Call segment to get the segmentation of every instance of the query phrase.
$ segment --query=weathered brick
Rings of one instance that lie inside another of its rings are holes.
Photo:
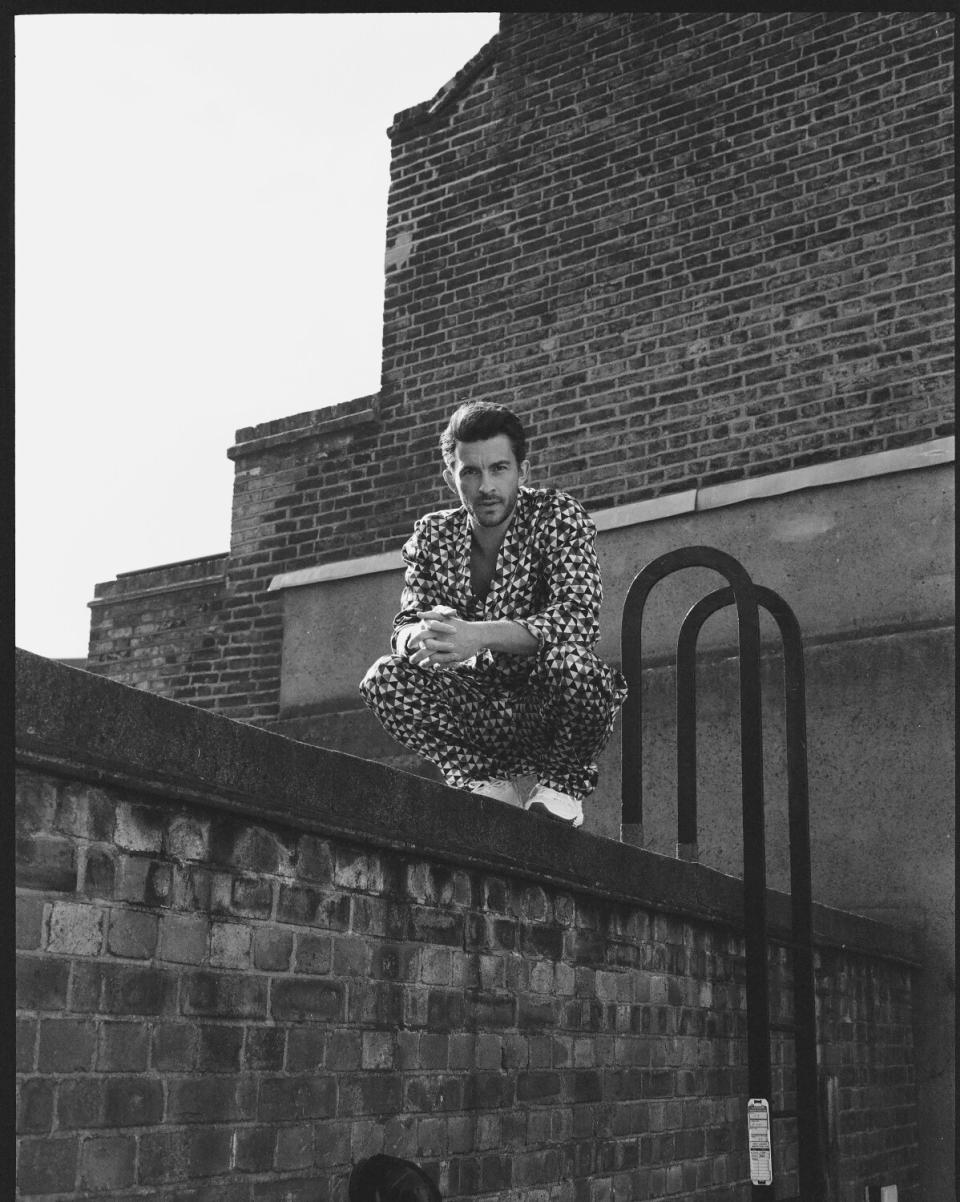
[[[283,1068],[287,1034],[285,1028],[248,1026],[245,1030],[243,1050],[243,1064],[246,1069],[279,1070]]]
[[[239,1121],[250,1118],[255,1104],[256,1088],[253,1079],[228,1076],[198,1076],[171,1081],[168,1088],[166,1111],[166,1121],[176,1124],[210,1122],[212,1116],[216,1116],[217,1121]]]
[[[207,954],[210,931],[210,919],[203,915],[183,915],[166,913],[160,916],[158,958],[164,961],[181,964],[198,965],[202,963]]]
[[[117,847],[132,852],[160,854],[163,846],[164,820],[162,812],[154,807],[121,801],[117,804],[114,840]]]
[[[280,922],[313,925],[335,930],[345,930],[349,927],[350,907],[350,895],[327,895],[309,887],[284,885],[280,887],[277,910],[277,917]]]
[[[39,1139],[25,1139],[20,1142],[17,1169],[17,1181],[19,1190],[25,1195],[41,1195],[73,1190],[76,1183],[78,1152],[78,1140],[74,1137],[61,1138],[46,1137]]]
[[[252,942],[252,931],[248,926],[235,922],[215,922],[211,925],[210,938],[210,963],[212,967],[243,969],[250,966]]]
[[[224,1025],[203,1023],[199,1028],[199,1035],[197,1069],[201,1072],[239,1071],[244,1032],[240,1025]]]
[[[61,1010],[66,1006],[69,966],[66,962],[22,955],[16,958],[16,995],[18,1007],[24,1010]]]
[[[37,1036],[39,1025],[35,1019],[18,1017],[16,1021],[16,1072],[21,1073],[28,1073],[34,1070],[35,1064]]]
[[[54,1097],[54,1082],[41,1076],[24,1079],[20,1084],[17,1105],[17,1134],[37,1134],[51,1131],[53,1123]]]
[[[115,805],[113,800],[105,791],[90,785],[70,782],[59,793],[54,820],[54,828],[64,833],[99,842],[109,841],[113,835],[115,823]]]
[[[17,836],[26,836],[37,832],[50,831],[53,827],[53,821],[56,810],[57,798],[57,788],[55,782],[31,772],[20,771],[16,772],[15,792],[15,829]]]
[[[261,1121],[272,1122],[295,1120],[311,1117],[320,1118],[333,1116],[337,1105],[337,1080],[332,1076],[311,1076],[268,1077],[261,1080],[258,1117]]]
[[[330,974],[333,962],[333,943],[330,936],[304,933],[297,935],[294,967],[296,972],[323,975]]]
[[[94,1067],[97,1032],[96,1024],[90,1020],[53,1018],[42,1021],[40,1025],[40,1037],[38,1055],[38,1068],[40,1072],[57,1073],[67,1073],[89,1071]]]
[[[167,855],[179,861],[203,861],[208,860],[210,832],[210,822],[196,818],[189,815],[181,814],[173,817],[168,821],[164,837],[164,850]]]
[[[24,950],[35,950],[41,946],[43,935],[44,904],[42,900],[24,895],[18,895],[15,900],[16,916],[16,948]]]
[[[236,1169],[241,1172],[250,1173],[260,1173],[272,1170],[278,1131],[273,1125],[248,1128],[242,1128],[237,1131],[234,1162]]]
[[[184,1013],[227,1018],[265,1018],[267,1009],[267,982],[264,978],[246,977],[234,974],[199,971],[184,975],[185,996],[182,1004]]]
[[[134,1072],[146,1070],[150,1045],[150,1031],[144,1024],[135,1021],[121,1022],[102,1023],[99,1029],[96,1067],[99,1072]]]
[[[102,966],[103,988],[102,1008],[105,1012],[111,1014],[163,1015],[172,1013],[176,1009],[177,991],[177,978],[171,973],[155,968],[130,967],[106,963]]]
[[[215,819],[210,831],[210,841],[211,855],[218,863],[256,873],[292,875],[293,871],[294,849],[286,843],[279,833],[255,826],[246,826],[233,819]]]
[[[364,1072],[359,1074],[346,1073],[338,1077],[339,1098],[337,1106],[337,1114],[345,1116],[372,1114],[395,1113],[400,1109],[402,1100],[402,1082],[400,1077],[393,1073]]]
[[[172,1183],[198,1177],[210,1177],[226,1172],[230,1164],[231,1136],[229,1129],[200,1129],[175,1132],[146,1133],[140,1138],[139,1181],[145,1185]]]
[[[329,842],[312,835],[302,835],[298,843],[295,864],[297,876],[303,879],[324,884],[332,883],[334,867],[333,852]]]
[[[337,852],[332,880],[337,887],[360,890],[379,894],[384,889],[384,868],[380,856],[360,852],[352,852],[344,849]]]
[[[288,1171],[312,1167],[314,1159],[314,1128],[312,1124],[297,1124],[281,1126],[277,1134],[275,1166],[278,1171]]]
[[[107,1127],[140,1126],[160,1123],[163,1113],[163,1086],[159,1080],[139,1074],[131,1077],[110,1077],[105,1079],[103,1085],[103,1122]]]
[[[95,906],[65,902],[54,902],[50,910],[47,937],[47,951],[51,953],[87,956],[93,956],[99,953],[103,945],[104,911]]]
[[[136,1142],[134,1136],[99,1136],[83,1140],[81,1149],[79,1183],[81,1188],[101,1193],[107,1190],[115,1190],[128,1187],[134,1183],[135,1171]]]
[[[154,1070],[162,1071],[183,1072],[190,1071],[195,1067],[199,1042],[199,1030],[194,1024],[181,1022],[158,1023],[151,1034],[151,1065]]]
[[[354,1032],[334,1032],[327,1034],[321,1027],[293,1026],[289,1029],[285,1067],[289,1073],[302,1073],[316,1069],[325,1064],[327,1068],[334,1069],[345,1067],[354,1068],[358,1066],[360,1057],[360,1035]],[[336,1055],[325,1057],[325,1048],[329,1042],[336,1043],[343,1040],[354,1048],[353,1054],[345,1058],[345,1063],[339,1063]]]
[[[77,882],[76,850],[73,842],[67,839],[32,836],[15,839],[15,852],[16,882],[18,886],[52,892],[75,893]]]
[[[252,957],[254,967],[264,971],[285,971],[289,968],[294,942],[293,935],[289,932],[264,927],[256,928],[253,935]]]
[[[101,1125],[102,1120],[105,1079],[87,1076],[79,1076],[62,1082],[59,1086],[57,1112],[59,1128],[65,1130],[82,1127],[97,1127]]]
[[[81,891],[88,897],[110,899],[114,898],[117,882],[117,858],[112,848],[101,846],[88,846],[83,858]]]
[[[328,1022],[344,1017],[345,992],[344,987],[340,982],[328,980],[275,979],[271,994],[271,1013],[274,1019],[281,1021],[311,1021]]]
[[[150,959],[157,949],[159,919],[155,914],[116,909],[111,912],[107,938],[107,949],[112,955],[134,959]]]

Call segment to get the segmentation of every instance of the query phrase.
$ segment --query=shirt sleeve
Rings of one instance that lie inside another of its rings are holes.
[[[542,531],[540,594],[545,600],[536,613],[526,617],[510,616],[512,620],[537,638],[540,648],[567,642],[592,649],[599,637],[599,618],[602,599],[602,582],[595,549],[596,527],[582,506],[572,498],[560,494]]]
[[[392,651],[397,652],[397,633],[401,627],[417,621],[417,614],[443,604],[452,608],[446,585],[445,559],[439,534],[427,518],[418,518],[413,532],[400,551],[405,565],[404,585],[401,592],[400,609],[394,618],[391,645]]]

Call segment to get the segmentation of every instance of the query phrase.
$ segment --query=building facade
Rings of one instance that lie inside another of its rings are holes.
[[[299,738],[420,770],[378,732],[361,707],[355,682],[384,646],[399,590],[399,549],[418,513],[448,503],[439,470],[437,436],[454,404],[477,398],[509,403],[530,427],[534,480],[573,492],[597,518],[606,591],[601,653],[617,661],[620,605],[635,571],[663,550],[699,543],[727,550],[795,609],[807,647],[815,897],[828,904],[891,921],[915,934],[924,962],[917,1021],[924,1198],[951,1197],[952,1184],[952,933],[952,521],[953,473],[952,16],[946,13],[815,12],[754,13],[503,13],[500,32],[436,97],[395,117],[386,234],[382,379],[379,393],[237,431],[231,548],[218,556],[128,574],[96,587],[88,668],[119,681]],[[719,622],[706,639],[702,860],[726,872],[739,873],[735,714],[731,714],[731,630]],[[651,612],[648,645],[653,775],[643,821],[647,846],[671,852],[671,657],[680,616],[705,586],[702,576],[663,594]],[[784,870],[777,704],[768,690],[772,878]],[[616,742],[586,823],[597,833],[619,838]],[[764,668],[775,681],[779,649],[769,638]]]

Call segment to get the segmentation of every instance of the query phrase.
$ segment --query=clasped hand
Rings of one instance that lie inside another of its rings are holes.
[[[419,623],[414,632],[407,640],[407,653],[412,663],[426,667],[448,667],[467,661],[480,650],[474,630],[475,624],[461,618],[449,607],[440,606],[417,614]]]

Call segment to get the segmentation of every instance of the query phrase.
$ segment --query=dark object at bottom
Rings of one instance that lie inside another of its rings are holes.
[[[358,1163],[352,1171],[348,1185],[349,1202],[442,1202],[442,1196],[438,1188],[422,1169],[412,1162],[381,1154]]]

